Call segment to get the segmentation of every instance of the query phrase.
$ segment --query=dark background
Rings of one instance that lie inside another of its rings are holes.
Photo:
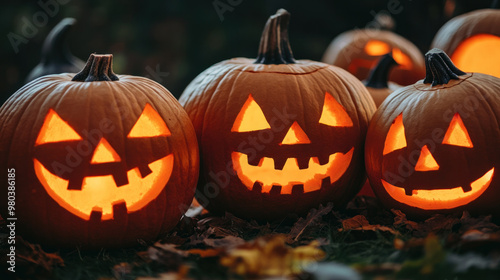
[[[400,13],[392,15],[396,23],[395,32],[415,43],[424,54],[427,50],[437,30],[451,17],[471,10],[490,7],[491,0],[353,0],[349,1],[277,0],[172,0],[113,1],[99,0],[59,0],[68,3],[59,5],[59,12],[48,20],[46,25],[38,28],[36,35],[20,46],[17,55],[7,36],[11,32],[21,34],[24,17],[33,22],[33,15],[43,10],[37,1],[3,1],[0,16],[2,39],[0,69],[0,103],[22,86],[25,78],[29,72],[40,60],[40,50],[46,35],[63,17],[74,17],[78,21],[69,38],[70,48],[74,55],[85,61],[91,53],[112,53],[114,57],[114,69],[117,74],[148,76],[158,81],[178,97],[190,81],[203,70],[217,62],[234,57],[256,57],[261,31],[268,17],[281,8],[287,9],[292,15],[290,26],[290,41],[296,59],[320,60],[327,46],[337,34],[355,28],[363,28],[374,19],[374,14],[389,10],[388,3],[397,1],[402,8]],[[236,3],[230,10],[224,12],[221,19],[213,5],[218,1],[229,5]],[[161,73],[156,77],[151,75],[157,68]],[[43,2],[58,0],[39,0]]]

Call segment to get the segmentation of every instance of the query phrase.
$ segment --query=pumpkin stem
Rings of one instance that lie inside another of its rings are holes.
[[[73,65],[78,65],[82,64],[83,66],[83,61],[73,56],[69,50],[67,42],[68,32],[71,28],[77,21],[73,18],[65,18],[54,27],[46,38],[43,44],[41,55],[41,63],[65,63]]]
[[[399,65],[394,59],[390,53],[387,53],[380,59],[376,66],[372,69],[369,77],[365,85],[365,86],[378,89],[383,88],[388,88],[388,78],[390,70],[395,66]]]
[[[254,63],[265,64],[291,64],[295,63],[292,51],[290,47],[288,36],[288,27],[290,15],[285,9],[279,9],[276,14],[271,16],[266,23],[262,34],[257,58]]]
[[[432,83],[432,86],[447,84],[451,79],[459,79],[458,76],[465,75],[466,73],[460,70],[453,64],[451,60],[445,52],[438,48],[434,48],[426,53],[425,58],[426,76],[423,82],[426,83]]]
[[[84,68],[78,73],[73,77],[72,81],[88,82],[99,81],[115,81],[119,80],[118,76],[113,72],[112,67],[112,63],[113,55],[111,54],[99,55],[95,54],[91,54]]]

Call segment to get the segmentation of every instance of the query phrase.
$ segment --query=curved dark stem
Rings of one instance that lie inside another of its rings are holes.
[[[494,9],[500,9],[500,0],[493,0],[492,5],[491,3],[491,8]]]
[[[113,71],[112,68],[112,63],[113,55],[111,54],[99,55],[95,54],[91,54],[84,68],[78,73],[73,77],[72,81],[88,82],[99,81],[115,81],[120,80]]]
[[[290,47],[288,36],[288,27],[290,15],[286,10],[280,8],[277,13],[269,18],[265,26],[262,34],[257,58],[254,63],[265,64],[291,64],[295,63],[292,51]]]
[[[434,48],[426,53],[425,58],[426,76],[423,83],[431,83],[433,86],[446,84],[452,79],[459,79],[458,77],[466,74],[466,73],[458,69],[452,62],[448,55],[438,48]]]
[[[71,53],[68,46],[67,42],[68,32],[71,28],[77,21],[73,18],[65,18],[55,26],[47,36],[42,47],[41,60],[42,63],[49,62],[59,62],[57,63],[65,62],[72,63],[76,59]]]
[[[390,70],[395,66],[399,65],[394,59],[390,53],[383,55],[377,64],[371,71],[370,75],[365,85],[372,88],[388,88],[388,78]]]

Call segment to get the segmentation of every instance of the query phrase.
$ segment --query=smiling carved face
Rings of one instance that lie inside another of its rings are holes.
[[[50,109],[46,116],[35,143],[35,158],[33,159],[36,176],[48,194],[61,206],[73,214],[85,220],[107,220],[112,219],[121,212],[130,213],[141,209],[158,196],[168,182],[173,169],[174,155],[159,147],[166,145],[166,140],[171,134],[164,121],[151,105],[146,104],[142,113],[126,136],[127,140],[125,147],[138,146],[148,143],[158,147],[154,155],[148,156],[151,160],[147,163],[142,156],[133,155],[133,149],[118,152],[112,145],[114,139],[109,139],[102,135],[90,139],[91,132],[79,133],[54,110]]]
[[[286,132],[276,146],[270,145],[260,155],[250,155],[242,151],[232,151],[231,156],[233,167],[242,183],[251,191],[266,193],[290,194],[295,193],[306,193],[320,190],[323,185],[333,185],[345,172],[350,165],[354,150],[353,146],[342,152],[334,151],[325,147],[317,147],[302,127],[297,121],[290,121],[291,125],[286,128]],[[256,135],[260,132],[273,131],[270,123],[259,105],[250,94],[238,114],[231,129],[232,133],[239,134],[243,133],[251,137],[252,134]],[[332,95],[326,92],[324,96],[324,101],[320,117],[317,121],[318,129],[340,128],[344,129],[353,128],[353,123],[343,106],[338,103]]]
[[[455,113],[443,135],[439,129],[434,131],[434,139],[437,143],[430,141],[411,152],[408,148],[408,142],[406,136],[403,113],[396,117],[387,134],[383,151],[383,174],[382,184],[386,192],[395,200],[403,204],[425,210],[439,210],[456,208],[473,202],[487,190],[492,180],[495,170],[494,166],[481,165],[472,172],[457,154],[464,154],[468,157],[474,157],[474,144],[464,123],[459,113]],[[394,174],[403,175],[402,168],[403,163],[407,164],[406,176],[399,176]],[[462,176],[452,176],[458,174]]]

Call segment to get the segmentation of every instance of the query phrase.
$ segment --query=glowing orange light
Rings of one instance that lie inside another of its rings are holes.
[[[304,192],[311,192],[321,189],[322,179],[329,177],[331,184],[337,181],[345,172],[349,166],[353,155],[354,147],[347,154],[338,153],[330,154],[328,163],[321,165],[316,157],[309,158],[309,167],[305,169],[299,169],[296,158],[288,158],[282,170],[275,170],[274,161],[272,158],[264,157],[257,166],[248,165],[248,155],[237,152],[232,152],[232,160],[234,169],[242,183],[251,191],[256,181],[262,183],[262,193],[269,193],[274,185],[282,185],[281,194],[291,194],[294,185],[302,184],[304,188]]]
[[[319,123],[331,126],[338,127],[352,127],[353,123],[351,119],[342,105],[338,103],[332,95],[327,92],[326,91],[325,96],[324,103],[321,116],[319,122]]]
[[[394,48],[392,52],[392,55],[394,59],[399,65],[399,67],[406,69],[411,69],[412,67],[412,63],[410,58],[398,48]]]
[[[36,140],[35,145],[40,145],[46,143],[66,141],[83,140],[68,123],[61,119],[59,115],[52,109],[50,109],[44,121],[44,123],[40,131]]]
[[[84,177],[81,189],[68,189],[69,181],[52,173],[36,159],[33,159],[36,176],[46,191],[54,201],[71,213],[85,220],[89,220],[93,210],[101,213],[101,220],[113,219],[113,205],[124,203],[128,213],[140,210],[158,196],[168,182],[172,172],[174,163],[174,155],[170,154],[147,165],[153,171],[143,178],[138,167],[127,171],[128,184],[117,187],[113,175],[95,176]],[[51,109],[47,116],[37,139],[37,144],[73,140],[81,140],[79,135]],[[127,137],[146,137],[169,136],[170,132],[162,118],[148,103]],[[116,162],[122,160],[106,139],[101,138],[92,156],[91,163]]]
[[[473,146],[472,142],[463,122],[458,113],[455,114],[445,135],[443,140],[443,144],[453,145],[458,146],[472,148]]]
[[[106,220],[113,219],[113,205],[117,203],[125,202],[128,213],[136,211],[141,209],[158,196],[168,182],[173,168],[174,160],[173,153],[148,165],[153,172],[142,179],[138,167],[127,172],[129,184],[117,187],[112,175],[85,177],[83,183],[81,190],[67,190],[69,181],[61,178],[53,174],[44,167],[38,160],[34,159],[34,165],[36,174],[39,180],[49,195],[61,206],[73,214],[85,220],[89,220],[93,210],[98,210],[102,211],[102,220]]]
[[[406,138],[405,135],[405,131],[403,123],[403,118],[402,114],[397,116],[389,129],[384,146],[383,155],[385,155],[395,150],[401,149],[407,146]]]
[[[452,55],[451,58],[455,65],[462,70],[468,72],[477,72],[492,75],[500,78],[500,69],[499,65],[500,61],[500,52],[498,51],[500,48],[500,37],[489,34],[479,34],[470,37],[460,43]]]
[[[91,163],[95,164],[96,163],[115,162],[119,162],[121,160],[119,156],[109,143],[105,138],[101,138],[101,139],[96,148],[94,152],[93,156],[91,160]]]
[[[390,184],[384,180],[381,181],[386,191],[392,198],[401,203],[414,207],[427,210],[452,209],[469,203],[475,200],[484,193],[489,186],[492,180],[494,172],[494,168],[491,169],[483,175],[483,176],[471,183],[472,190],[465,192],[463,191],[462,187],[458,187],[449,189],[421,190],[414,190],[411,196],[405,194],[405,189]]]
[[[294,122],[291,126],[284,138],[280,144],[281,145],[306,144],[311,143],[307,135],[306,134],[297,122]]]
[[[382,41],[376,40],[369,40],[365,45],[364,49],[366,54],[370,55],[371,56],[380,56],[386,54],[390,52],[390,46],[386,43]]]
[[[439,166],[426,145],[422,147],[421,152],[421,153],[415,167],[415,171],[424,171],[439,170]]]
[[[163,136],[170,136],[171,134],[165,123],[159,114],[155,111],[151,105],[146,104],[145,108],[129,133],[127,137],[131,138],[135,138]]]
[[[265,117],[264,113],[260,107],[250,94],[248,98],[242,107],[233,124],[231,131],[234,132],[245,132],[261,130],[271,128]]]

